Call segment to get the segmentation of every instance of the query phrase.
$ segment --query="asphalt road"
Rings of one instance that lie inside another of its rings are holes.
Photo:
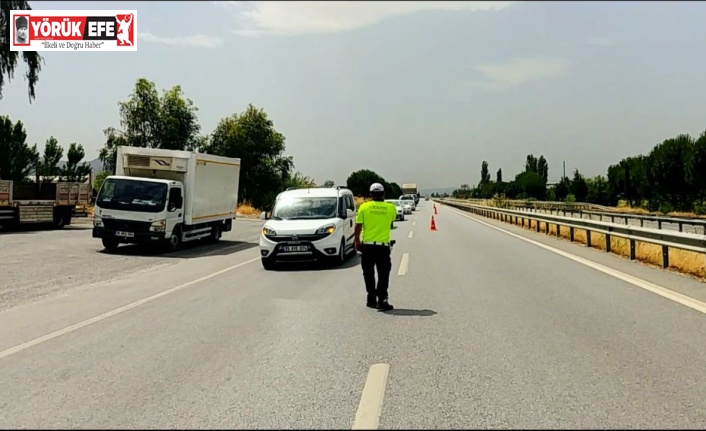
[[[91,237],[91,224],[84,220],[74,220],[73,224],[61,230],[27,228],[17,231],[0,230],[0,310],[31,302],[54,295],[67,293],[90,285],[128,277],[163,266],[174,265],[184,260],[203,256],[234,253],[257,245],[261,222],[248,219],[236,220],[233,231],[224,233],[221,243],[202,246],[187,245],[181,252],[169,254],[136,246],[123,245],[116,254],[105,252],[100,240]]]
[[[706,427],[706,386],[700,384],[706,369],[706,306],[700,311],[683,305],[576,261],[583,257],[678,292],[702,293],[704,283],[485,219],[475,221],[446,206],[437,206],[436,231],[429,231],[433,203],[424,202],[416,215],[397,225],[390,301],[397,309],[385,314],[367,308],[358,257],[337,268],[263,271],[256,248],[177,259],[112,255],[78,252],[80,240],[89,245],[90,235],[82,231],[45,234],[36,246],[55,247],[58,258],[76,252],[79,274],[109,268],[115,279],[53,292],[0,312],[0,428],[294,428],[341,429],[369,426],[383,429],[462,428],[702,428]],[[254,242],[261,222],[241,222],[237,226]],[[44,265],[60,266],[37,258],[33,273],[44,274]],[[537,241],[533,244],[495,229],[494,225]],[[571,252],[580,258],[567,258],[537,244]],[[3,253],[8,236],[0,236]],[[135,273],[131,265],[144,265]]]

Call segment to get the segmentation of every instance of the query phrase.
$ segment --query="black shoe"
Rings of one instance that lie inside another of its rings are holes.
[[[368,296],[366,304],[367,307],[372,308],[377,308],[377,301],[375,297],[373,296]]]
[[[388,303],[387,300],[380,300],[377,305],[377,309],[381,311],[389,311],[394,309],[394,306]]]

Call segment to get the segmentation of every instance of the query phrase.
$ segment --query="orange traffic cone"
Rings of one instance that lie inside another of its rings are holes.
[[[434,214],[438,214],[436,206],[434,204],[433,208],[434,210]]]
[[[436,225],[435,222],[434,217],[432,214],[431,221],[430,230],[433,231],[437,231]]]

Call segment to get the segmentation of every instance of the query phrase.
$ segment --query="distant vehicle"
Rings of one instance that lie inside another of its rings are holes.
[[[420,193],[416,183],[407,183],[402,185],[401,190],[402,188],[402,193],[405,195],[409,194],[414,196],[415,206],[417,205],[420,199]]]
[[[78,205],[89,205],[91,188],[90,183],[68,182],[47,183],[43,182],[35,183],[24,183],[7,180],[0,180],[0,224],[4,227],[14,227],[18,225],[43,224],[52,225],[57,229],[63,229],[66,225],[70,225],[74,213]]]
[[[119,146],[117,152],[116,175],[107,176],[95,200],[93,238],[100,238],[104,247],[109,250],[114,250],[122,243],[164,245],[169,252],[178,250],[184,242],[206,239],[215,242],[220,239],[222,232],[231,231],[236,212],[240,174],[240,159],[185,151]]]
[[[392,203],[396,206],[397,212],[397,216],[396,220],[400,221],[404,221],[405,219],[405,210],[403,205],[401,201],[399,200],[391,199],[387,199],[386,202]],[[410,212],[408,213],[411,213],[411,209]]]
[[[425,201],[429,201],[430,197],[428,195],[426,196],[425,197]]]
[[[409,203],[412,208],[413,211],[416,210],[416,206],[417,202],[415,195],[409,194],[404,194],[400,196],[400,200],[404,201],[405,203]]]
[[[282,192],[276,197],[270,218],[263,212],[260,218],[266,220],[261,232],[259,244],[262,264],[265,270],[275,269],[277,263],[325,262],[331,261],[339,265],[343,264],[348,256],[354,253],[355,218],[357,213],[353,194],[349,189],[341,187],[332,188],[313,188],[293,189]]]

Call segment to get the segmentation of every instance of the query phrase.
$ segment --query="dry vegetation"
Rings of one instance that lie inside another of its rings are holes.
[[[669,253],[669,268],[684,273],[706,279],[706,254],[670,248]],[[662,260],[662,251],[661,246],[642,242],[636,242],[635,251],[636,259],[649,264],[661,266]],[[611,237],[611,252],[629,259],[629,241],[623,238]],[[605,235],[599,233],[591,232],[591,247],[596,249],[605,251]],[[586,231],[581,229],[574,229],[574,241],[583,244],[587,243]],[[560,237],[569,240],[569,228],[562,226],[560,230]],[[530,226],[525,222],[524,229],[530,229],[536,232],[537,226],[537,221],[530,221]],[[549,235],[556,236],[556,225],[549,225]],[[540,222],[540,232],[546,233],[547,226],[545,222]],[[515,223],[519,226],[523,222],[519,220]]]

